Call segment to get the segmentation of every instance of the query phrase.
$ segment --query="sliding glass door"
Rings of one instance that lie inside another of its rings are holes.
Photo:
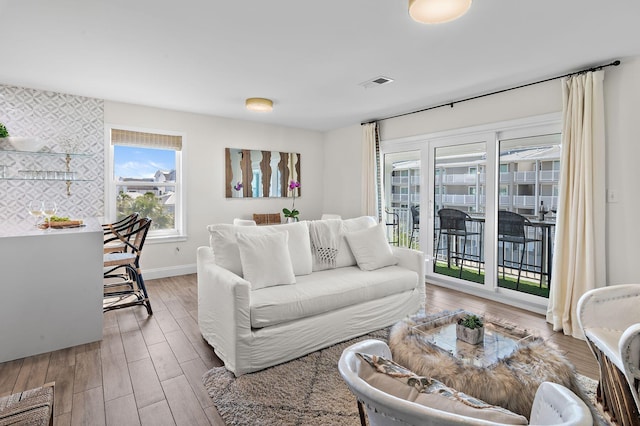
[[[550,281],[552,272],[553,246],[555,235],[555,220],[560,172],[561,136],[558,132],[551,134],[512,138],[502,138],[499,142],[499,202],[497,244],[498,250],[497,262],[499,287],[548,298]]]
[[[485,284],[484,252],[486,199],[487,187],[486,188],[487,142],[480,142],[461,144],[451,140],[450,144],[433,146],[433,166],[431,170],[433,185],[433,209],[432,213],[434,230],[433,247],[433,273],[457,278],[479,284]]]
[[[427,282],[462,289],[479,294],[485,292],[508,303],[514,300],[537,306],[546,306],[552,269],[555,229],[555,213],[559,198],[560,156],[560,117],[556,114],[428,135],[396,141],[383,141],[381,145],[384,161],[384,206],[389,240],[399,246],[417,248],[425,253]]]
[[[394,245],[404,247],[409,247],[420,250],[420,235],[421,175],[421,162],[419,150],[399,152],[384,154],[383,180],[384,192],[384,210],[382,215],[387,227],[388,240]]]

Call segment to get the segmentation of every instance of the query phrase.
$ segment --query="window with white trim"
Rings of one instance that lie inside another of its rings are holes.
[[[153,133],[112,127],[110,130],[108,196],[108,217],[115,222],[133,212],[152,219],[152,226],[148,236],[152,239],[184,236],[182,176],[182,135],[158,132]]]

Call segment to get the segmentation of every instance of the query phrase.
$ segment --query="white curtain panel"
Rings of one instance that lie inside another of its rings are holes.
[[[361,206],[362,214],[368,216],[378,217],[377,208],[377,183],[376,172],[377,168],[375,151],[376,149],[376,129],[377,123],[362,124],[362,191]]]
[[[562,80],[563,100],[563,123],[560,189],[557,215],[553,271],[547,315],[547,321],[553,325],[554,331],[563,330],[564,334],[585,339],[578,323],[577,302],[586,291],[606,285],[605,218],[605,142],[603,90],[604,70],[572,76]]]

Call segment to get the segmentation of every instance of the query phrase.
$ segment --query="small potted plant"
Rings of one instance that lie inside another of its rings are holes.
[[[484,328],[482,319],[474,314],[468,314],[459,319],[456,325],[456,338],[473,345],[478,344],[484,340]]]
[[[5,138],[9,136],[8,130],[6,128],[4,124],[0,122],[0,138]]]

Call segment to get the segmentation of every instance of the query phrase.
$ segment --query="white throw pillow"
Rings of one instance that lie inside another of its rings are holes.
[[[308,224],[304,221],[284,224],[267,226],[246,227],[237,227],[235,232],[247,235],[279,233],[288,232],[288,247],[295,275],[309,275],[312,271],[312,258]]]
[[[295,277],[288,247],[288,232],[281,232],[262,235],[256,235],[237,233],[237,240],[244,277],[251,285],[252,290],[278,285],[295,284]]]
[[[243,271],[239,255],[236,233],[259,235],[288,232],[289,236],[288,245],[291,260],[295,275],[306,275],[312,273],[312,258],[308,225],[304,222],[287,224],[267,226],[236,226],[229,224],[212,224],[207,227],[210,234],[210,245],[214,252],[214,263],[242,277]]]
[[[369,271],[396,264],[397,260],[393,254],[385,234],[384,224],[380,224],[373,227],[357,231],[346,233],[345,236],[354,255],[358,265],[361,269]]]
[[[218,224],[214,225],[209,225],[208,228],[210,235],[210,246],[214,253],[214,260],[215,264],[228,270],[239,276],[243,276],[242,268],[237,241],[235,234],[237,226],[229,224]]]

